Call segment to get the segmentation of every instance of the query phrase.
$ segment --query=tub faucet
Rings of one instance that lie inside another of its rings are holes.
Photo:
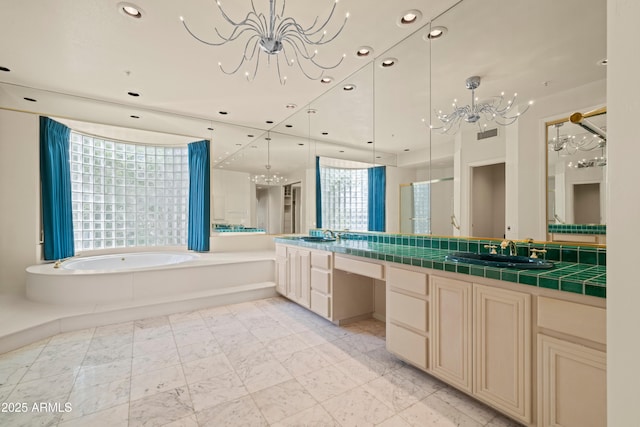
[[[517,248],[515,243],[511,240],[503,240],[500,245],[501,249],[503,250],[507,248],[508,246],[509,250],[509,255],[512,256],[516,256],[517,254]]]

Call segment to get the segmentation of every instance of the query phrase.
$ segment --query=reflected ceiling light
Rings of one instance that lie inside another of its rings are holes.
[[[381,67],[386,68],[394,66],[399,61],[395,58],[386,58],[381,61],[380,64]]]
[[[608,59],[606,58],[602,59],[596,64],[603,66],[609,65],[608,64]]]
[[[0,71],[9,72],[10,72],[10,69],[9,68],[0,66]]]
[[[23,99],[30,102],[37,102],[37,100],[33,98],[28,97],[24,97]]]
[[[412,9],[414,10],[409,10],[403,13],[401,17],[397,21],[397,26],[404,26],[414,24],[419,21],[422,17],[422,13],[418,10]]]
[[[344,92],[345,91],[351,91],[355,90],[356,86],[353,84],[348,84],[343,87]]]
[[[448,31],[449,30],[445,27],[441,26],[434,26],[436,27],[432,27],[426,37],[430,40],[434,40],[443,37]]]
[[[129,95],[133,97],[139,97],[140,95],[139,93],[135,92],[128,92],[128,96]]]
[[[371,47],[367,46],[362,46],[357,49],[356,54],[357,57],[366,57],[371,55],[373,51],[373,50]]]
[[[313,109],[308,109],[307,112],[309,114],[316,114],[317,112],[317,110]]]
[[[219,111],[219,114],[222,115],[228,115],[228,112],[226,111]]]
[[[216,4],[224,20],[234,28],[225,36],[215,27],[219,41],[207,41],[195,35],[187,25],[183,17],[180,18],[187,32],[198,41],[211,46],[220,46],[238,39],[243,36],[245,42],[240,63],[234,68],[226,69],[218,62],[220,69],[226,74],[234,74],[240,70],[245,63],[249,63],[255,60],[252,71],[245,71],[245,76],[249,82],[254,80],[259,67],[260,53],[266,53],[269,65],[274,55],[280,84],[285,85],[287,78],[281,74],[280,53],[284,56],[283,62],[290,67],[296,64],[302,73],[311,80],[318,80],[323,77],[324,71],[338,67],[346,56],[345,53],[334,65],[324,65],[315,60],[318,52],[315,48],[331,42],[341,33],[349,17],[348,11],[344,20],[338,30],[332,34],[327,33],[327,27],[334,14],[338,0],[335,0],[330,12],[326,19],[315,18],[311,26],[303,26],[292,17],[285,17],[284,12],[287,0],[282,0],[282,7],[276,12],[275,0],[269,0],[269,12],[268,16],[256,10],[255,5],[251,2],[251,9],[242,20],[235,21],[228,16],[221,6],[221,0],[217,0]],[[317,67],[317,71],[310,71],[307,67]]]
[[[431,129],[437,130],[441,133],[457,132],[462,122],[477,124],[480,131],[486,130],[487,124],[481,125],[481,118],[485,121],[492,121],[501,126],[505,126],[515,123],[520,116],[526,112],[533,101],[529,101],[523,110],[513,114],[512,110],[516,104],[517,94],[516,92],[512,99],[505,103],[504,100],[504,92],[485,101],[479,102],[477,97],[475,97],[475,91],[479,86],[482,79],[478,76],[473,76],[466,79],[466,88],[471,90],[471,105],[466,105],[462,107],[458,106],[457,100],[453,100],[453,112],[446,114],[441,110],[437,111],[437,118],[441,121],[443,125],[439,127],[430,126]]]
[[[215,129],[211,127],[207,127],[207,130],[212,131]]]
[[[269,131],[265,139],[267,142],[267,164],[265,165],[266,173],[263,174],[255,175],[251,178],[251,181],[258,185],[268,185],[266,186],[277,185],[287,182],[287,179],[280,175],[271,172],[270,157],[270,145],[271,139]]]
[[[139,117],[141,116],[134,115],[130,115],[130,118],[137,119],[141,118]]]
[[[126,16],[131,17],[139,20],[142,16],[142,9],[136,5],[130,3],[122,2],[118,4],[118,10]]]
[[[333,81],[333,77],[327,76],[320,78],[320,82],[324,84],[328,84],[332,82]]]
[[[290,103],[291,104],[287,104],[286,107],[288,109],[294,109],[298,106],[296,104]]]

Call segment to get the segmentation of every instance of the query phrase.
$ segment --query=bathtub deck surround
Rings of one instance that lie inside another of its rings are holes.
[[[0,418],[2,425],[57,425],[61,427],[81,425],[174,425],[295,426],[307,424],[328,426],[372,424],[407,426],[446,425],[518,427],[502,415],[407,365],[384,350],[385,324],[374,320],[365,320],[341,328],[280,297],[262,300],[130,321],[57,335],[0,356],[0,402],[56,401],[71,404],[72,410],[66,413],[3,413]]]

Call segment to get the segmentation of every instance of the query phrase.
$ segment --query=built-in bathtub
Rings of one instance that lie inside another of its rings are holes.
[[[129,253],[72,258],[62,262],[35,265],[26,268],[26,295],[29,300],[52,304],[96,304],[100,305],[127,302],[151,301],[169,297],[184,298],[190,295],[210,295],[219,292],[223,294],[237,288],[253,289],[252,285],[265,284],[266,294],[274,294],[274,255],[272,251],[254,252],[205,253],[157,251],[159,252]]]

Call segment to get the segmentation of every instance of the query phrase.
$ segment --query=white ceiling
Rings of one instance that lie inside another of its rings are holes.
[[[242,74],[227,76],[219,70],[217,63],[236,64],[245,43],[238,41],[219,47],[204,46],[186,33],[178,17],[183,15],[192,29],[204,38],[214,39],[213,27],[227,29],[213,0],[134,0],[145,14],[137,21],[118,12],[118,0],[81,1],[1,0],[0,5],[0,65],[12,70],[0,73],[0,107],[96,123],[178,135],[173,143],[211,137],[216,166],[248,171],[264,167],[266,146],[262,132],[272,129],[272,169],[286,173],[310,161],[317,154],[390,164],[424,150],[430,143],[446,143],[449,138],[430,134],[421,119],[431,119],[431,109],[449,105],[452,98],[466,99],[465,78],[476,74],[483,77],[478,97],[518,90],[522,100],[534,99],[606,77],[605,69],[595,64],[606,55],[606,0],[483,0],[481,8],[476,0],[465,0],[432,22],[450,29],[445,37],[431,43],[425,42],[423,26],[455,4],[459,0],[342,0],[337,4],[336,21],[348,11],[351,15],[341,36],[319,52],[319,60],[335,61],[344,53],[348,54],[341,66],[327,73],[336,79],[330,86],[306,79],[300,72],[289,71],[286,86],[279,85],[274,68],[267,68],[264,58],[255,81],[247,82]],[[288,1],[285,13],[308,25],[318,15],[325,16],[333,4],[332,0]],[[231,17],[240,17],[249,10],[250,0],[228,0],[222,5]],[[400,27],[396,20],[410,8],[422,11],[422,19],[413,26]],[[374,48],[375,61],[357,58],[354,51],[363,44]],[[378,63],[389,55],[399,59],[397,66],[382,70]],[[341,82],[356,84],[356,91],[343,92]],[[267,0],[253,0],[259,9],[267,7]],[[110,131],[90,125],[91,133]],[[127,95],[130,90],[142,94],[137,99]],[[284,107],[290,102],[299,106],[294,111]],[[141,133],[129,137],[142,142]],[[24,96],[37,99],[36,103],[25,101]],[[318,111],[307,115],[308,107]]]

